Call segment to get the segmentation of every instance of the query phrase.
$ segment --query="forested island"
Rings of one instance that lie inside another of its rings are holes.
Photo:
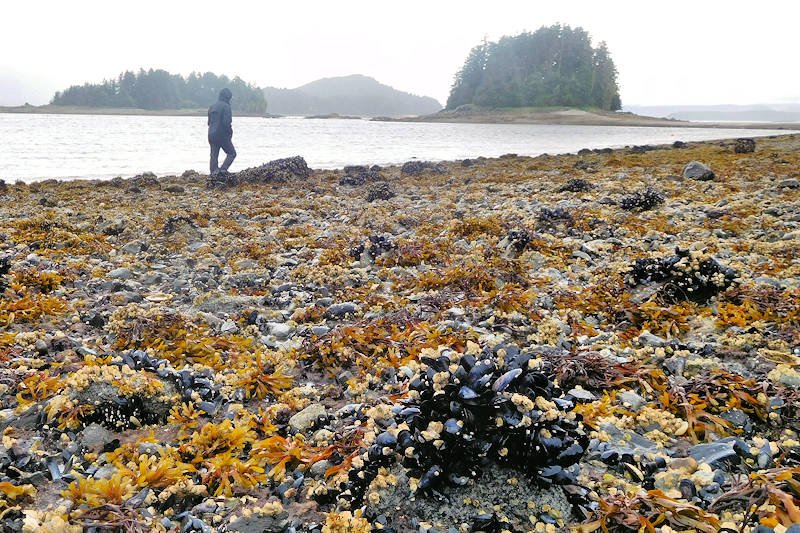
[[[134,108],[154,111],[165,110],[206,108],[216,100],[219,90],[227,86],[233,94],[231,105],[235,112],[262,114],[266,112],[267,105],[262,89],[246,82],[237,76],[231,79],[224,75],[218,76],[212,72],[200,73],[193,72],[186,77],[159,69],[140,69],[138,73],[127,71],[120,73],[118,77],[95,84],[74,85],[63,91],[56,92],[51,102],[53,106],[78,106],[104,108]]]
[[[463,66],[456,75],[446,106],[446,110],[454,110],[461,106],[470,105],[487,108],[550,107],[554,106],[592,108],[609,111],[621,109],[616,69],[605,42],[593,47],[588,33],[580,27],[574,29],[567,25],[557,24],[541,28],[532,33],[526,32],[516,36],[506,36],[495,42],[483,42],[472,49]]]

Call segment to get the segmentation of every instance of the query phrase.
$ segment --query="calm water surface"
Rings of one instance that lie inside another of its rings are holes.
[[[286,118],[274,119],[234,117],[234,142],[238,155],[231,170],[236,171],[282,157],[302,155],[312,168],[337,168],[351,164],[382,164],[401,163],[414,158],[429,160],[449,160],[481,156],[494,157],[507,153],[532,155],[574,152],[582,148],[622,147],[626,145],[671,143],[677,140],[690,141],[783,134],[787,131],[727,129],[695,129],[660,127],[626,127],[547,125],[400,123],[351,120]],[[32,181],[51,178],[99,178],[126,177],[149,171],[162,175],[180,173],[188,169],[208,172],[208,150],[205,117],[0,114],[0,179]]]

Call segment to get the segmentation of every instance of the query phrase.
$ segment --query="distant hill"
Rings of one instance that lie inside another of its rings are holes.
[[[373,78],[361,75],[351,75],[342,77],[323,78],[294,89],[285,89],[269,87],[263,89],[266,100],[268,113],[283,115],[322,115],[334,113],[342,115],[377,116],[396,116],[430,114],[442,109],[441,104],[433,98],[413,95],[380,83]]]
[[[624,110],[646,116],[671,118],[681,120],[699,121],[732,122],[800,122],[800,104],[782,103],[784,104],[726,105],[696,105],[674,106],[625,106]]]

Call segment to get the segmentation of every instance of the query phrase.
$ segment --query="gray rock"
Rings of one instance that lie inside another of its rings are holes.
[[[638,394],[631,390],[627,390],[617,396],[622,403],[624,407],[625,405],[630,410],[634,412],[638,412],[643,407],[647,404],[647,401]]]
[[[113,434],[107,429],[95,423],[92,423],[82,430],[81,442],[84,447],[91,449],[97,447],[101,447],[113,440]]]
[[[206,293],[199,296],[201,301],[197,303],[197,307],[200,311],[215,313],[233,313],[238,309],[251,303],[252,299],[248,297],[228,295],[222,292],[214,292],[212,293]]]
[[[796,374],[781,373],[778,380],[782,385],[789,387],[800,387],[800,377]]]
[[[347,371],[342,371],[335,377],[335,381],[340,385],[345,385],[347,381],[353,378],[353,374],[351,372]]]
[[[569,394],[578,400],[590,402],[596,400],[596,396],[588,390],[582,389],[574,388],[570,390],[569,389],[568,394]]]
[[[712,180],[715,176],[714,172],[709,167],[698,161],[692,161],[687,164],[683,171],[683,176],[687,178],[694,179],[700,181],[707,181]]]
[[[573,251],[572,256],[576,258],[580,258],[585,260],[588,262],[593,262],[592,258],[585,252],[584,251],[576,250],[577,251]]]
[[[126,254],[135,255],[139,253],[145,249],[141,241],[131,241],[123,246],[121,249],[121,252]]]
[[[636,454],[643,454],[652,452],[658,449],[659,445],[655,442],[635,432],[626,430],[621,430],[612,424],[605,424],[600,427],[610,436],[607,449],[616,451],[621,455],[625,453]],[[618,444],[624,442],[626,444]]]
[[[298,413],[292,416],[289,420],[289,425],[297,431],[303,431],[312,427],[317,417],[326,413],[325,407],[319,403],[315,403],[310,405]]]
[[[734,448],[735,439],[724,439],[716,442],[696,445],[688,450],[689,455],[699,463],[705,463],[712,464],[716,462],[736,455]]]
[[[291,334],[295,329],[290,326],[283,323],[273,322],[269,322],[268,325],[270,334],[275,336],[276,340],[283,341],[288,339]]]
[[[113,219],[99,224],[97,229],[102,233],[106,235],[118,235],[122,233],[125,229],[127,225],[126,220],[122,217],[117,217]]]
[[[326,334],[331,330],[328,326],[313,326],[312,329],[312,333],[317,336],[322,336]]]
[[[312,477],[317,478],[322,478],[324,475],[327,469],[333,465],[327,460],[318,461],[311,466],[309,470]]]
[[[45,476],[43,472],[32,472],[34,473],[27,474],[21,477],[18,484],[31,484],[37,487],[40,486],[49,481],[48,477]]]
[[[237,332],[239,328],[233,320],[227,320],[221,325],[220,330],[220,334],[229,334]]]
[[[45,354],[47,353],[49,348],[48,345],[47,341],[43,339],[37,339],[35,343],[35,350],[40,354]]]
[[[666,345],[667,343],[666,339],[653,334],[649,332],[644,332],[639,335],[638,339],[641,344],[645,346],[662,347]]]
[[[349,315],[355,314],[359,307],[354,303],[350,302],[341,303],[332,305],[326,310],[325,315],[329,318],[343,318]]]
[[[781,181],[778,185],[779,188],[791,188],[793,189],[800,188],[800,181],[795,178],[789,178]]]
[[[115,269],[108,272],[108,276],[112,279],[125,280],[132,278],[132,273],[129,269],[124,267],[119,268]]]
[[[733,424],[737,428],[745,428],[750,422],[748,415],[738,408],[727,410],[720,413],[721,417],[727,420]]]
[[[164,449],[162,445],[157,443],[147,442],[142,442],[138,444],[138,451],[140,454],[153,455],[158,455]]]
[[[110,479],[117,472],[117,468],[110,464],[104,464],[98,468],[92,477],[95,479]]]

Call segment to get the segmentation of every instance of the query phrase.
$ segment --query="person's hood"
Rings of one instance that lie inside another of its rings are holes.
[[[230,90],[228,88],[224,88],[220,91],[218,100],[224,101],[230,103],[231,97],[232,99],[232,94]]]

